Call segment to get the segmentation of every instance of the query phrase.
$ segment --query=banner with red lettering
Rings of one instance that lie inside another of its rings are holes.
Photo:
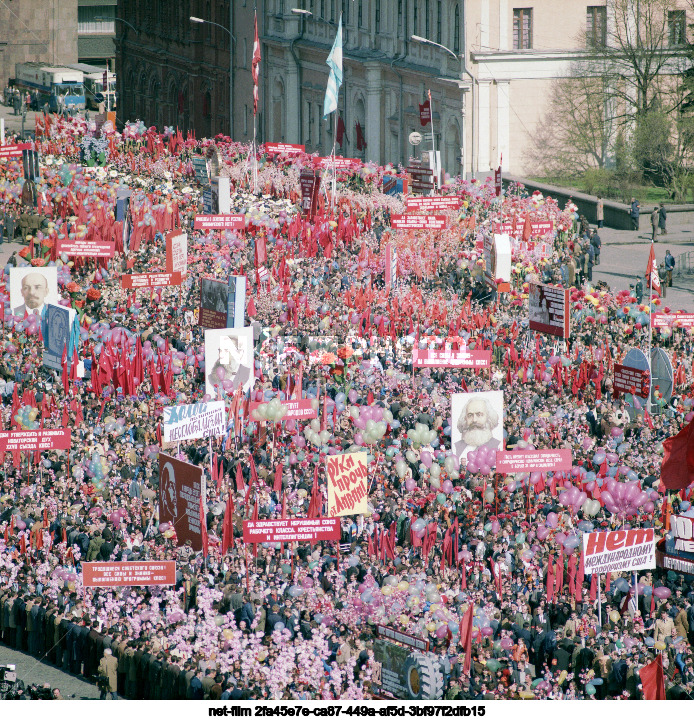
[[[187,234],[179,229],[171,231],[166,234],[166,271],[170,273],[179,272],[185,276],[187,269]]]
[[[568,338],[570,333],[569,328],[569,290],[561,287],[534,283],[530,283],[528,304],[529,312],[529,329],[563,338]]]
[[[367,477],[367,452],[359,452],[330,456],[326,460],[326,473],[328,480],[328,515],[332,517],[350,515],[363,514],[367,512],[367,498],[368,494]]]
[[[57,238],[57,251],[58,255],[64,253],[70,256],[84,256],[91,257],[112,258],[115,253],[115,241],[103,241],[94,239],[80,238],[67,238],[63,239]]]
[[[621,394],[632,393],[642,398],[647,397],[649,393],[650,377],[649,371],[630,367],[619,364],[615,364],[613,386],[614,392]]]
[[[496,472],[501,473],[517,473],[537,471],[543,472],[548,471],[570,471],[573,466],[571,449],[535,449],[537,450],[505,451],[496,451]]]
[[[651,315],[651,323],[653,328],[675,327],[686,328],[694,327],[694,314],[690,313],[655,313]]]
[[[311,399],[302,399],[300,400],[290,400],[282,401],[282,406],[288,408],[287,412],[283,417],[281,421],[314,419],[317,418],[317,411],[313,408]],[[262,403],[252,401],[250,404],[250,414]]]
[[[175,561],[136,561],[134,562],[82,562],[83,586],[88,587],[146,586],[159,585],[176,585],[176,566]]]
[[[220,229],[241,230],[245,228],[245,216],[240,214],[235,215],[196,215],[194,221],[194,229]]]
[[[459,351],[447,350],[422,350],[414,347],[413,354],[413,366],[416,368],[439,368],[446,367],[469,368],[490,368],[491,364],[492,354],[491,350],[472,350],[464,349]]]
[[[497,234],[506,234],[514,236],[518,236],[522,234],[525,220],[524,217],[518,217],[514,220],[493,223],[493,232]],[[537,239],[553,232],[554,228],[553,220],[549,219],[540,221],[531,221],[531,237]]]
[[[160,523],[169,523],[175,531],[179,547],[189,540],[195,552],[202,550],[202,539],[200,523],[200,501],[202,490],[202,468],[179,460],[172,456],[160,452],[158,456],[159,472],[159,513]]]
[[[360,168],[362,164],[361,160],[353,158],[347,158],[340,156],[329,156],[325,157],[318,157],[317,162],[318,166],[322,168],[334,168],[338,170],[354,170]]]
[[[583,546],[584,566],[586,574],[626,571],[633,571],[655,568],[656,563],[655,554],[655,537],[653,528],[601,532],[583,533]]]
[[[271,143],[269,142],[265,144],[265,152],[268,154],[278,154],[293,155],[305,152],[305,145],[282,143]]]
[[[462,205],[462,199],[458,196],[451,195],[449,196],[418,197],[409,196],[406,200],[406,211],[416,211],[425,212],[443,210],[458,210]]]
[[[170,273],[149,273],[125,275],[121,276],[121,285],[122,289],[140,289],[157,287],[180,286],[182,281],[181,272],[172,272]]]
[[[403,215],[391,215],[391,227],[398,229],[422,229],[439,230],[446,227],[446,217],[435,215],[416,215],[407,214]]]
[[[335,540],[339,541],[341,534],[339,518],[296,518],[292,519],[252,520],[243,522],[243,537],[244,543],[271,543],[292,542],[296,541],[313,543],[322,541]]]
[[[36,430],[16,431],[0,431],[0,451],[26,451],[58,449],[63,450],[69,449],[71,444],[71,429],[40,429]]]
[[[21,157],[23,150],[31,150],[31,143],[21,143],[19,144],[0,145],[0,160],[15,157]]]

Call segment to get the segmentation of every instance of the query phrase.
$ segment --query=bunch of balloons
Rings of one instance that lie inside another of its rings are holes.
[[[495,467],[496,463],[496,450],[487,446],[481,446],[468,452],[467,457],[467,464],[466,468],[469,473],[480,473],[487,475],[491,473],[491,469]]]
[[[100,455],[97,451],[94,451],[87,467],[87,475],[92,478],[94,485],[98,490],[102,490],[104,486],[104,482],[109,469],[108,460]]]
[[[560,504],[570,509],[573,514],[576,514],[588,500],[587,494],[573,485],[570,489],[566,489],[560,493],[558,499]]]
[[[641,507],[646,512],[652,512],[654,507],[649,495],[647,492],[642,490],[638,482],[632,482],[620,483],[610,479],[606,481],[607,490],[602,492],[602,499],[608,511],[623,519],[631,515],[636,515]]]
[[[262,403],[253,410],[251,414],[251,418],[256,421],[268,421],[274,423],[279,423],[288,411],[288,406],[282,404],[279,398],[275,397],[267,403]]]
[[[317,419],[313,419],[304,429],[304,434],[307,441],[318,447],[323,446],[330,440],[331,435],[330,431],[326,430],[321,431],[320,426],[320,421]]]
[[[18,412],[14,415],[14,421],[19,424],[20,428],[23,430],[34,430],[40,427],[40,423],[36,420],[39,412],[38,409],[31,406],[26,405],[19,408]]]
[[[413,444],[415,448],[419,448],[420,446],[429,444],[435,447],[434,444],[438,445],[436,431],[430,430],[426,424],[422,423],[416,423],[415,428],[408,431],[407,435],[409,439]]]

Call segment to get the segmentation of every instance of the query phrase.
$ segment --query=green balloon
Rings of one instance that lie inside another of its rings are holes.
[[[446,500],[446,495],[442,493],[438,493],[440,494],[437,494],[437,502],[441,505],[445,504]]]
[[[587,695],[593,695],[596,693],[596,689],[594,685],[590,684],[586,684],[585,691]]]
[[[500,667],[501,664],[497,660],[493,659],[491,659],[486,662],[486,668],[492,672],[496,672]]]

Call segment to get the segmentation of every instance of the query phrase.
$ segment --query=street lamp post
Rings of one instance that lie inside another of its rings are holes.
[[[192,23],[201,24],[208,24],[213,25],[225,31],[230,36],[229,55],[229,118],[230,124],[229,131],[229,135],[233,140],[234,130],[233,103],[234,82],[233,73],[233,50],[236,42],[236,38],[233,34],[233,8],[234,4],[233,0],[229,4],[230,8],[229,21],[229,29],[215,22],[192,16],[189,18]]]
[[[471,164],[471,173],[474,178],[476,170],[474,166],[475,148],[475,94],[474,90],[476,80],[467,68],[464,53],[459,56],[451,49],[441,44],[417,35],[411,35],[411,41],[419,43],[433,46],[442,50],[461,62],[461,76],[460,85],[462,93],[461,113],[463,122],[461,154],[461,163],[464,177],[465,172],[466,152],[466,101],[465,90],[462,86],[464,75],[470,76],[472,94],[471,98],[472,106],[472,144],[473,148]]]

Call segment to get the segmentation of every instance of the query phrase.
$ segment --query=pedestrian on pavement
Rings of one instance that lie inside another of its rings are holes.
[[[664,261],[663,263],[662,261],[658,268],[658,274],[661,286],[662,298],[666,298],[667,278],[667,272]]]
[[[599,194],[597,197],[596,211],[597,227],[601,229],[604,225],[604,204],[601,196]]]
[[[632,223],[632,230],[639,231],[639,222],[640,206],[636,199],[632,197],[631,200],[631,204],[630,215]]]
[[[652,242],[657,242],[656,237],[658,228],[659,218],[659,207],[655,206],[651,214],[652,238]]]
[[[660,235],[667,235],[666,227],[666,223],[667,215],[665,207],[663,202],[661,202],[659,208],[659,221]]]
[[[642,303],[643,295],[643,283],[642,279],[638,276],[635,286],[635,296],[638,304]]]
[[[665,257],[664,262],[667,273],[667,285],[672,288],[672,279],[673,273],[676,263],[674,257],[668,248]]]
[[[101,699],[109,698],[114,700],[117,699],[117,680],[118,660],[113,656],[111,648],[105,648],[103,657],[100,661],[98,668],[100,695]]]
[[[586,244],[586,249],[584,258],[585,266],[584,270],[588,281],[592,283],[592,271],[594,263],[594,249],[591,243]]]
[[[594,229],[592,233],[590,243],[594,250],[595,257],[594,261],[594,265],[600,265],[601,242],[601,238],[598,234],[597,229]]]

